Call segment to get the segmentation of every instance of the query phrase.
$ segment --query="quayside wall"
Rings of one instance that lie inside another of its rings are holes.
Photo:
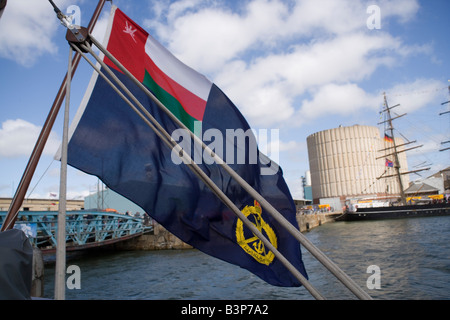
[[[308,214],[304,214],[298,213],[297,216],[297,220],[301,233],[306,232],[323,224],[327,223],[334,222],[337,217],[342,215],[342,212],[334,212],[332,213],[322,213]]]
[[[169,232],[159,224],[155,224],[154,231],[152,234],[147,234],[125,241],[114,244],[114,249],[121,250],[159,250],[182,249],[192,249],[192,247],[185,243]],[[297,216],[297,221],[301,232],[307,232],[314,228],[326,223],[333,222],[337,216],[341,215],[341,213],[327,213],[303,214],[299,213]]]
[[[192,246],[185,243],[171,233],[166,230],[165,228],[158,224],[155,224],[153,233],[148,233],[132,239],[126,241],[122,241],[114,244],[114,249],[121,250],[159,250],[182,249],[192,249]]]

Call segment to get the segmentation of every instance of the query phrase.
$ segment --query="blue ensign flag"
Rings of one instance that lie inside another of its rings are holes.
[[[246,269],[275,286],[300,286],[299,282],[274,255],[210,190],[186,165],[177,160],[173,153],[146,124],[111,88],[101,77],[94,73],[79,110],[71,128],[71,135],[68,147],[68,162],[71,166],[98,177],[110,188],[142,207],[150,216],[183,241],[210,255]],[[114,6],[107,33],[108,43],[104,46],[165,104],[170,111],[198,136],[210,136],[207,144],[212,146],[215,152],[231,160],[229,165],[283,215],[292,224],[297,227],[296,208],[280,168],[251,145],[255,139],[247,122],[239,111],[220,89],[206,78],[180,62],[141,28]],[[192,146],[192,159],[200,157],[196,163],[271,242],[303,275],[307,277],[301,256],[300,244],[276,221],[234,180],[218,164],[212,163]],[[129,79],[119,71],[114,70],[116,75],[175,140],[186,147],[192,145],[171,119]],[[242,136],[229,134],[245,132],[244,143],[238,140]],[[113,66],[111,62],[105,58],[106,63]]]

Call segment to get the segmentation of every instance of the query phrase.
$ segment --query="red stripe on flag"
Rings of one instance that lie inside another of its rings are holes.
[[[158,85],[180,102],[186,112],[197,120],[202,121],[206,106],[206,101],[191,92],[166,75],[153,61],[149,55],[145,52],[145,46],[148,37],[148,33],[130,19],[120,10],[116,9],[115,15],[107,48],[107,50],[121,62],[127,70],[131,72],[142,84],[146,70]],[[120,71],[106,56],[104,60],[109,66]]]
[[[173,96],[177,100],[178,100],[188,114],[198,120],[202,122],[205,111],[206,105],[206,101],[202,99],[174,81],[169,77],[160,69],[156,65],[147,54],[146,65],[146,70],[157,84],[167,92]]]

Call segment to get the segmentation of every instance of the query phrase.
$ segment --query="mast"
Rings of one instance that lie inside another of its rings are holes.
[[[70,98],[73,51],[72,47],[70,47],[69,56],[68,75],[68,79],[66,83],[66,93],[63,129],[63,138],[61,151],[60,190],[60,195],[59,206],[57,234],[56,264],[55,269],[55,299],[60,300],[65,300],[65,280],[66,258],[66,207],[67,199],[66,195],[67,189],[67,158],[69,115]]]
[[[450,147],[445,147],[439,150],[441,152],[448,150],[450,150]],[[449,111],[442,112],[438,115],[441,116],[445,114],[449,114],[450,112],[450,108]],[[450,142],[450,140],[445,141],[441,142],[441,145],[449,144]],[[445,105],[450,103],[450,99],[449,101],[444,102],[440,105]],[[449,97],[450,95],[450,84],[448,87],[449,93]],[[450,80],[449,81],[450,83]]]
[[[393,146],[394,164],[394,168],[396,172],[397,180],[399,185],[401,202],[404,205],[406,205],[406,196],[404,192],[404,189],[400,171],[400,162],[399,160],[397,146],[395,141],[394,132],[394,128],[392,122],[392,118],[390,110],[400,105],[396,105],[394,106],[389,108],[386,95],[384,92],[384,104],[386,109],[383,111],[386,111],[387,115],[387,120],[388,126],[387,130],[389,130],[390,134],[391,139],[392,137]],[[398,118],[405,115],[405,114],[402,115],[395,118]]]
[[[376,179],[395,177],[396,176],[400,191],[400,196],[402,205],[407,205],[406,196],[404,190],[403,182],[401,176],[406,174],[415,173],[422,172],[420,171],[430,170],[430,167],[406,172],[401,172],[401,167],[399,158],[398,154],[415,149],[422,147],[424,145],[415,146],[410,148],[399,150],[399,148],[417,142],[415,141],[409,141],[405,143],[398,145],[395,140],[394,132],[393,121],[406,115],[406,114],[399,115],[393,118],[390,111],[396,107],[400,106],[400,104],[394,105],[396,106],[389,107],[387,100],[386,94],[384,92],[384,103],[385,109],[380,112],[386,112],[386,120],[377,124],[379,125],[387,122],[388,127],[384,130],[389,132],[389,136],[392,140],[392,146],[378,151],[380,152],[389,150],[390,153],[376,158],[376,160],[390,156],[394,156],[393,166],[395,170],[395,174],[385,175],[388,172],[386,171],[379,177]]]

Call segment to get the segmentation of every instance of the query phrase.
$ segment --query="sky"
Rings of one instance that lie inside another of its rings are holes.
[[[426,163],[432,169],[421,176],[412,174],[410,180],[417,180],[450,166],[450,151],[440,152],[441,142],[450,140],[450,116],[438,114],[450,109],[450,105],[440,105],[449,100],[450,70],[450,45],[448,40],[450,0],[297,0],[250,0],[230,1],[208,0],[113,0],[114,4],[150,33],[183,62],[205,75],[223,90],[239,109],[252,128],[278,132],[279,154],[267,149],[268,156],[276,157],[283,170],[285,179],[295,200],[303,198],[301,178],[309,168],[306,138],[313,133],[342,126],[363,125],[377,126],[383,106],[383,92],[387,97],[389,105],[401,104],[393,112],[409,114],[394,123],[398,133],[423,145],[420,149],[407,153],[409,170]],[[0,197],[12,197],[19,183],[38,135],[44,123],[67,69],[69,48],[65,39],[66,30],[58,21],[49,2],[45,0],[9,0],[0,22]],[[58,117],[27,193],[30,198],[51,198],[58,194],[60,163],[52,159],[62,141],[63,109]],[[69,167],[67,193],[68,199],[81,199],[97,190],[98,179]],[[81,61],[72,84],[70,119],[75,115],[93,71],[85,61]],[[54,0],[64,13],[71,6],[79,6],[81,26],[87,26],[97,2],[85,0]],[[110,6],[107,2],[93,35],[101,41],[106,29]]]

